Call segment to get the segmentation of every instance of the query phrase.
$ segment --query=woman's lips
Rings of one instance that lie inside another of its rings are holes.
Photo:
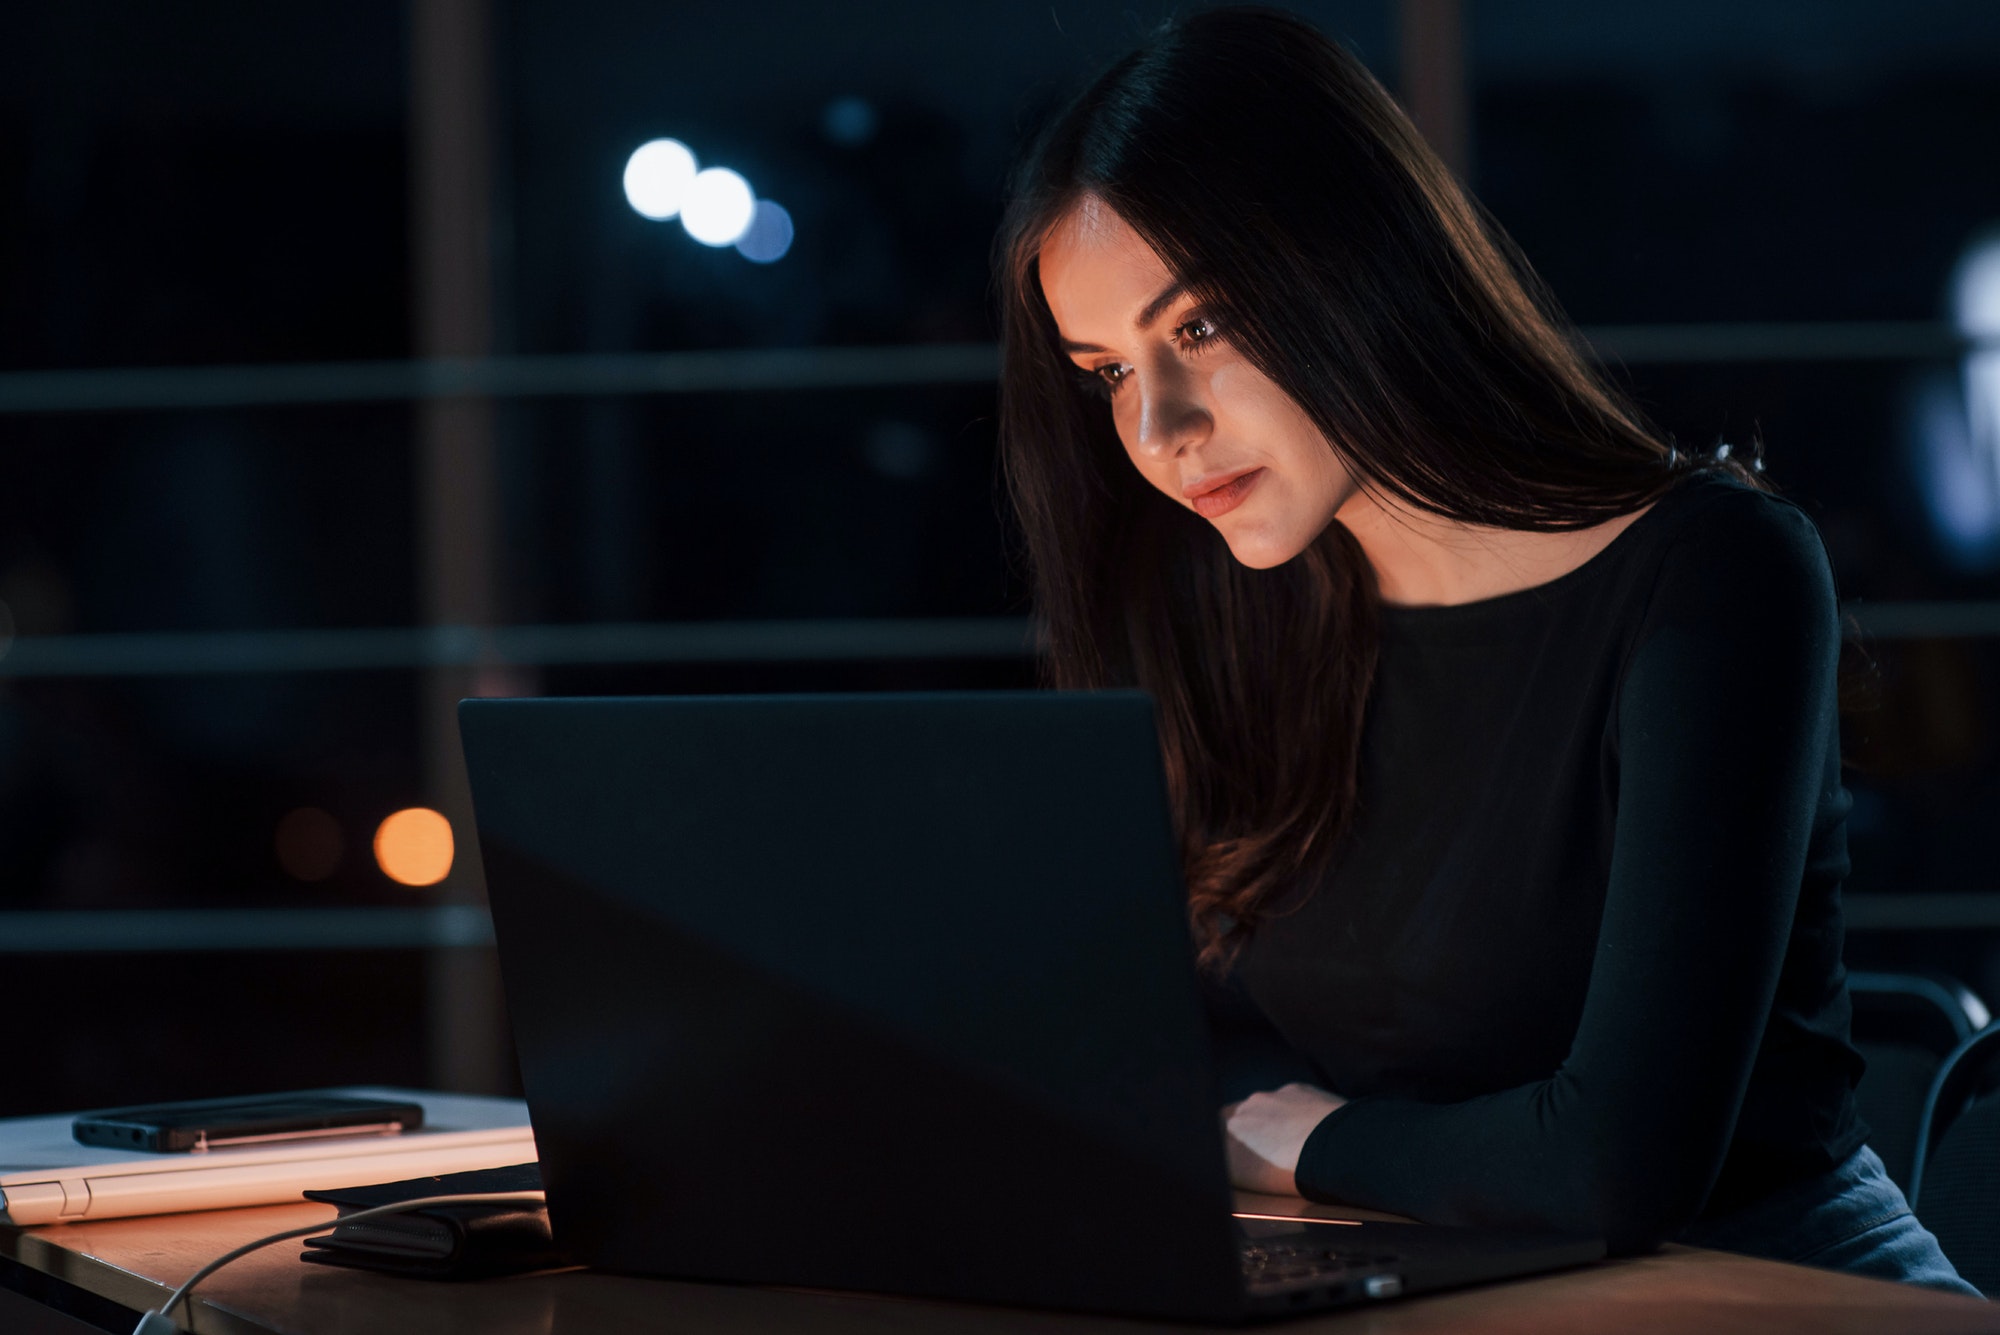
[[[1205,518],[1214,519],[1234,509],[1243,502],[1261,479],[1266,469],[1259,467],[1245,472],[1218,486],[1190,498],[1193,508]]]

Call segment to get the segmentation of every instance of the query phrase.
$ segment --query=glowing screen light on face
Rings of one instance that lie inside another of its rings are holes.
[[[681,222],[688,234],[700,243],[713,247],[730,246],[741,238],[752,223],[756,201],[749,183],[739,174],[727,168],[713,167],[700,172],[693,178],[680,209]]]
[[[760,264],[769,264],[781,259],[790,249],[794,236],[794,225],[788,211],[774,201],[759,198],[755,203],[754,215],[748,227],[735,243],[736,249],[747,259]]]
[[[668,138],[654,140],[642,145],[631,154],[624,171],[623,184],[628,203],[639,214],[653,220],[666,220],[682,210],[690,187],[697,177],[697,162],[692,152],[679,141]]]

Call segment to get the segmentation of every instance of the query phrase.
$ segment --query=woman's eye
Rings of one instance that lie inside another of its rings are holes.
[[[1184,347],[1201,347],[1216,340],[1218,333],[1214,322],[1207,317],[1197,316],[1180,325],[1175,331],[1176,338]]]
[[[1110,399],[1130,376],[1133,368],[1120,362],[1091,367],[1074,367],[1079,385],[1086,391],[1104,399]]]

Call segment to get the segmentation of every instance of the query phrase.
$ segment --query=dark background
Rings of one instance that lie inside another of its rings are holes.
[[[363,1079],[507,1089],[512,1072],[455,1050],[499,1031],[482,952],[411,909],[477,909],[476,868],[429,890],[389,882],[367,851],[376,822],[404,805],[454,806],[424,703],[453,683],[409,646],[341,670],[194,670],[170,656],[213,644],[279,654],[291,633],[409,628],[443,619],[424,597],[423,414],[405,400],[29,410],[51,372],[399,361],[438,352],[420,333],[414,20],[424,3],[44,1],[0,9],[0,958],[18,1005],[0,1113]],[[1616,373],[1683,444],[1762,441],[1775,479],[1819,520],[1861,628],[1847,744],[1855,793],[1852,964],[1945,969],[2000,997],[1994,640],[2000,628],[2000,395],[1991,358],[1952,354],[1955,271],[2000,225],[2000,10],[1984,0],[1574,3],[1476,0],[1460,8],[1463,173],[1577,319],[1615,358]],[[987,252],[1008,159],[1041,114],[1172,7],[1129,0],[945,5],[492,0],[485,12],[489,350],[570,358],[708,350],[880,348],[991,342]],[[992,385],[959,382],[497,398],[488,435],[497,533],[484,559],[494,624],[554,627],[1022,619],[1030,612],[994,484]],[[583,664],[504,655],[459,688],[563,693],[1001,686],[1033,681],[1026,656],[1003,650],[775,655],[750,646],[706,661],[640,647]],[[792,251],[764,266],[632,212],[618,182],[633,147],[668,134],[741,171],[796,219]],[[1405,90],[1404,3],[1332,0],[1296,6]],[[273,842],[279,819],[304,806],[330,814],[344,849],[321,880],[288,873]],[[387,910],[321,949],[319,920],[269,911]],[[1837,357],[1796,325],[1850,340]]]

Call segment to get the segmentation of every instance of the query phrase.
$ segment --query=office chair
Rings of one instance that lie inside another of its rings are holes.
[[[1940,1067],[1930,1092],[1912,1160],[1915,1185],[1908,1194],[1921,1222],[1937,1236],[1941,1247],[1963,1277],[1990,1297],[2000,1295],[2000,1119],[2000,1025],[1990,1025],[1965,1041]]]
[[[1990,1018],[1983,1002],[1960,982],[1945,975],[1854,972],[1847,977],[1853,1004],[1853,1040],[1868,1066],[1855,1091],[1856,1109],[1871,1128],[1869,1144],[1882,1159],[1889,1176],[1909,1195],[1915,1182],[1912,1165],[1926,1100],[1942,1061]]]

